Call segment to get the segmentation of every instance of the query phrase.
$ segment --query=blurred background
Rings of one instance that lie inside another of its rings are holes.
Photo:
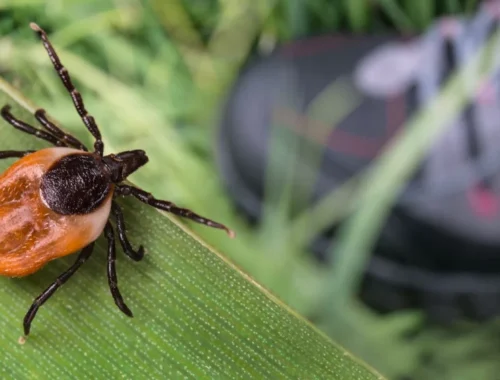
[[[499,50],[498,33],[499,2],[472,0],[103,0],[97,1],[63,0],[0,0],[0,74],[62,125],[87,143],[91,141],[28,22],[35,21],[47,32],[101,128],[107,153],[138,148],[147,150],[151,162],[129,179],[157,195],[231,226],[238,234],[233,241],[217,231],[190,224],[203,238],[336,341],[392,379],[499,379],[500,367],[500,263],[500,177]]]

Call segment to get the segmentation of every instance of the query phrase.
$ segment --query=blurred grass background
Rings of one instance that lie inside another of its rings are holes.
[[[52,1],[30,0],[0,0],[0,68],[2,75],[17,86],[38,105],[44,108],[66,128],[86,142],[90,140],[39,43],[27,25],[33,20],[45,28],[101,128],[108,152],[139,148],[148,151],[151,163],[131,177],[132,181],[161,198],[168,199],[229,225],[239,233],[237,240],[224,239],[219,232],[191,225],[199,234],[300,313],[315,320],[332,338],[363,358],[390,378],[409,376],[420,379],[484,379],[500,370],[500,365],[493,360],[500,350],[497,340],[490,332],[499,330],[495,324],[481,326],[461,324],[449,329],[426,328],[419,312],[406,312],[380,318],[350,297],[353,289],[335,279],[328,268],[317,266],[306,250],[310,237],[321,230],[319,223],[299,239],[293,239],[312,216],[293,221],[288,219],[285,202],[281,210],[269,212],[259,226],[252,225],[236,211],[224,190],[214,162],[214,151],[218,114],[226,93],[240,69],[250,57],[265,54],[276,45],[298,37],[334,32],[369,33],[384,31],[420,33],[437,17],[446,14],[470,13],[476,9],[479,0],[265,0],[149,0],[62,0]],[[343,272],[342,278],[356,278],[360,273]],[[339,302],[331,301],[339,294],[347,295]],[[341,193],[333,204],[343,205]]]

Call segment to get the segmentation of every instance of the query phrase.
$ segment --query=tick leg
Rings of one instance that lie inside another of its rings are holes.
[[[95,139],[94,148],[96,153],[102,156],[103,155],[104,145],[102,141],[101,134],[93,116],[89,115],[86,109],[81,95],[73,84],[68,71],[62,64],[45,31],[35,23],[31,23],[30,26],[39,36],[56,71],[65,87],[69,93],[73,101],[75,107],[84,124]]]
[[[35,136],[52,144],[56,146],[67,146],[64,142],[58,139],[50,133],[40,130],[14,117],[10,112],[10,105],[4,105],[0,111],[1,116],[11,125],[15,128],[21,131]]]
[[[29,150],[27,151],[0,151],[0,159],[11,158],[21,158],[25,156],[34,152],[36,151]]]
[[[225,230],[226,232],[231,238],[235,236],[235,232],[224,225],[201,216],[188,209],[178,207],[174,203],[167,201],[155,199],[150,193],[145,192],[145,191],[135,187],[127,185],[120,185],[115,189],[119,195],[128,196],[133,196],[142,202],[156,208],[194,221],[201,224],[214,228]]]
[[[25,316],[23,325],[24,327],[24,332],[26,336],[29,334],[32,322],[35,317],[38,310],[55,292],[59,288],[83,265],[91,255],[94,247],[94,243],[91,243],[82,250],[74,264],[65,272],[58,277],[53,283],[36,298]]]
[[[63,141],[69,146],[85,151],[88,151],[87,147],[81,142],[76,138],[69,134],[64,132],[57,126],[49,120],[46,115],[46,111],[43,109],[37,109],[34,115],[35,117],[45,129],[55,136],[59,139]]]
[[[117,203],[113,201],[112,204],[112,210],[114,217],[115,215],[117,229],[118,233],[118,237],[121,244],[123,250],[126,255],[135,261],[139,261],[143,259],[144,255],[144,249],[141,244],[136,252],[132,247],[126,235],[126,231],[124,218],[123,213],[121,207]]]
[[[121,294],[119,290],[117,282],[116,267],[116,254],[114,233],[112,225],[108,221],[105,227],[105,235],[108,241],[108,252],[107,265],[108,281],[109,287],[115,303],[121,311],[129,317],[134,317],[131,311],[124,302]]]

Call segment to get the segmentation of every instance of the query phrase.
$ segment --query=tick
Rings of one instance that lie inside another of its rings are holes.
[[[34,273],[50,261],[80,251],[78,257],[72,266],[62,274],[34,300],[23,321],[24,334],[29,335],[31,324],[39,309],[91,256],[95,241],[103,231],[108,243],[107,264],[108,284],[115,303],[122,312],[131,317],[132,313],[125,303],[118,288],[116,270],[115,232],[110,220],[110,213],[114,217],[119,241],[125,254],[133,260],[140,261],[144,255],[144,248],[133,249],[127,237],[122,210],[115,200],[119,197],[131,196],[146,204],[207,226],[224,230],[233,238],[234,233],[224,225],[203,217],[187,209],[178,207],[171,202],[157,199],[142,189],[122,183],[129,175],[148,162],[148,158],[144,150],[133,150],[104,156],[104,146],[99,129],[93,117],[87,112],[80,94],[74,86],[67,70],[62,64],[45,31],[36,24],[31,22],[30,27],[38,34],[57,73],[71,97],[75,107],[84,124],[95,140],[92,152],[75,137],[64,132],[48,119],[43,109],[39,109],[33,114],[42,127],[38,129],[16,118],[10,111],[10,106],[6,105],[0,111],[2,117],[14,128],[46,141],[55,146],[37,151],[0,151],[0,159],[11,158],[20,158],[0,176],[0,276],[19,277]]]

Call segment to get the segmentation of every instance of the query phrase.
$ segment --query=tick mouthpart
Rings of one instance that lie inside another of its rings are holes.
[[[103,161],[107,168],[111,174],[111,180],[116,183],[122,182],[125,179],[139,168],[147,163],[149,160],[144,150],[132,150],[110,155],[103,157]]]

